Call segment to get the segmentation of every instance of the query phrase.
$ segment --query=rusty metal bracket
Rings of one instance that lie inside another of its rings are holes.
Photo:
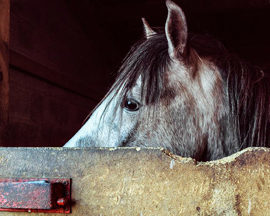
[[[71,179],[48,179],[44,178],[40,179],[35,178],[27,179],[21,179],[0,179],[0,211],[7,211],[11,212],[16,211],[37,212],[60,213],[71,213]]]

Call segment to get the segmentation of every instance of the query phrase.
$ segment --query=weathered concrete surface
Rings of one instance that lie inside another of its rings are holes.
[[[257,215],[270,215],[270,149],[260,148],[248,149],[224,159],[206,163],[199,163],[193,160],[172,155],[160,149],[140,149],[136,148],[114,149],[96,149],[38,148],[0,148],[0,178],[7,177],[49,177],[54,178],[59,177],[72,178],[73,215],[130,215],[167,215]],[[29,215],[28,213],[2,213],[0,215]],[[30,215],[45,215],[34,213]]]

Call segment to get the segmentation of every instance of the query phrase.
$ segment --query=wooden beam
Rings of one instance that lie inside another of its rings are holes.
[[[0,0],[0,146],[3,146],[5,138],[5,135],[6,127],[8,123],[8,118],[9,96],[9,38],[10,16],[10,0]]]
[[[145,148],[67,148],[0,148],[0,178],[72,178],[72,216],[91,215],[145,215],[253,215],[260,216],[269,215],[270,209],[270,151],[266,148],[249,148],[233,155],[216,161],[206,162],[197,162],[189,158],[183,158],[169,153],[161,149]],[[26,216],[30,213],[1,212],[1,216]],[[60,214],[41,214],[44,215],[57,216]]]

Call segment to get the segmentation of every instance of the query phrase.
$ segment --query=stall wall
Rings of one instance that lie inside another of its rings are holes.
[[[139,216],[149,216],[153,215],[160,216],[174,215],[185,216],[204,216],[209,215],[222,216],[226,215],[233,216],[249,216],[253,215],[260,216],[270,215],[270,202],[269,198],[270,190],[270,154],[269,149],[262,148],[248,149],[221,160],[204,163],[198,162],[189,158],[184,158],[173,155],[161,149],[134,148],[104,149],[36,148],[0,148],[1,167],[0,178],[71,178],[72,182],[71,190],[72,202],[72,215],[79,216],[121,215]],[[29,215],[29,213],[2,212],[1,215],[10,216],[16,216]],[[52,214],[34,213],[34,215],[47,215],[56,216],[60,214]]]
[[[74,19],[64,0],[54,1],[16,0],[11,0],[10,27],[10,87],[9,98],[10,102],[9,113],[9,121],[4,146],[61,146],[81,127],[83,120],[103,95],[104,91],[99,84],[98,76],[93,76],[93,71],[100,74],[104,73],[103,67],[97,68],[94,63],[94,57],[91,48],[91,42],[80,28],[79,24],[74,21]]]

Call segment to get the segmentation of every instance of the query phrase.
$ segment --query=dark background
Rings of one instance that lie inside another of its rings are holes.
[[[143,36],[141,17],[145,17],[152,26],[164,26],[167,14],[167,9],[163,0],[139,0],[133,1],[113,0],[11,0],[10,35],[10,89],[9,122],[4,146],[62,146],[81,126],[84,119],[90,111],[104,95],[113,81],[116,72],[123,58],[132,44]],[[270,16],[270,2],[266,0],[228,0],[224,1],[210,0],[183,0],[175,2],[181,6],[186,14],[189,30],[195,33],[210,34],[218,38],[233,52],[268,71],[270,67],[270,32],[269,28]]]

